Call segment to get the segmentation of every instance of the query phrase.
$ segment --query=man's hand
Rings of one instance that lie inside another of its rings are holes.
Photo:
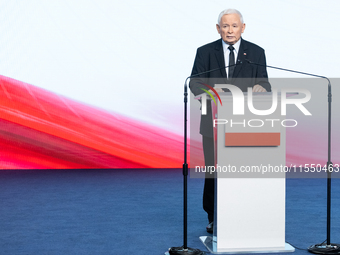
[[[222,88],[214,88],[217,93],[224,92]],[[211,91],[210,89],[209,92],[213,93],[212,89]]]
[[[257,84],[257,85],[254,86],[252,90],[254,92],[267,92],[267,90],[263,87],[262,86]]]

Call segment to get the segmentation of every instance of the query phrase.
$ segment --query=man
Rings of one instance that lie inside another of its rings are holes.
[[[194,95],[202,94],[201,88],[208,89],[201,83],[206,83],[213,87],[216,82],[220,83],[223,78],[225,84],[232,84],[238,86],[242,91],[246,92],[248,87],[252,87],[254,92],[262,92],[271,91],[271,87],[268,81],[268,77],[266,69],[266,60],[264,50],[260,47],[252,43],[242,39],[241,36],[245,29],[245,24],[242,16],[240,12],[234,9],[228,9],[221,12],[218,18],[217,30],[221,37],[221,39],[205,45],[197,49],[197,51],[191,75],[205,72],[207,73],[199,75],[190,81],[190,89]],[[212,118],[211,105],[207,103],[207,114],[201,116],[200,132],[202,137],[204,157],[206,166],[214,166],[214,147]],[[214,186],[215,182],[212,175],[206,174],[203,197],[203,209],[207,212],[209,223],[206,230],[210,233],[213,232],[214,204]],[[228,91],[223,89],[216,89],[217,92]],[[259,64],[261,65],[252,64],[251,62]]]

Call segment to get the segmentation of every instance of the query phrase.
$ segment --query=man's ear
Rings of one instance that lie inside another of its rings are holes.
[[[216,28],[218,33],[220,34],[220,28],[219,24],[216,24]]]
[[[242,31],[241,29],[242,33],[243,33],[245,29],[246,25],[244,22],[242,25]]]

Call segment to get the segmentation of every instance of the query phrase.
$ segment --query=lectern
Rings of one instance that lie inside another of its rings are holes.
[[[215,169],[216,174],[214,231],[213,236],[201,236],[201,240],[211,253],[216,254],[241,253],[294,252],[294,248],[285,242],[285,157],[286,153],[285,140],[285,129],[296,124],[281,115],[280,95],[277,95],[277,105],[273,104],[275,93],[243,93],[244,112],[235,114],[235,99],[230,91],[219,93],[222,103],[211,101],[213,110],[215,141]]]

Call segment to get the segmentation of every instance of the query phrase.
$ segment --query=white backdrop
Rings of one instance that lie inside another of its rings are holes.
[[[186,77],[190,74],[197,47],[219,38],[215,26],[218,15],[225,8],[236,8],[243,14],[246,27],[243,38],[259,45],[266,50],[267,64],[338,78],[340,54],[338,50],[340,19],[340,1],[328,0],[321,1],[309,0],[300,1],[288,0],[235,0],[232,7],[225,1],[181,0],[143,1],[131,0],[121,1],[57,0],[53,1],[35,0],[12,0],[8,1],[0,0],[0,74],[35,85],[68,97],[112,112],[130,116],[177,133],[182,134],[182,126],[183,84]],[[269,77],[299,77],[301,76],[268,69]],[[335,87],[333,97],[339,96],[339,89]]]

